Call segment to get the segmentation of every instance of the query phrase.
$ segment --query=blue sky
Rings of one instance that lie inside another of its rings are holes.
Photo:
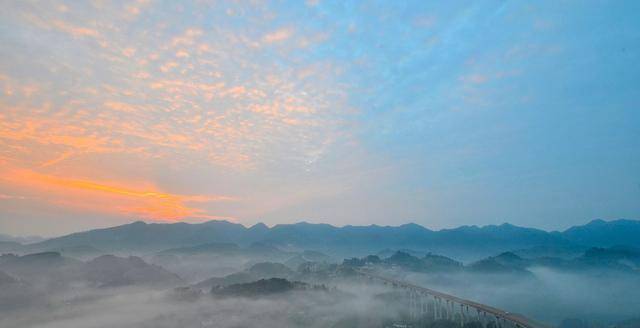
[[[128,2],[2,2],[0,8],[0,229],[9,233],[50,235],[142,219],[167,222],[225,219],[249,225],[260,221],[271,224],[305,221],[336,224],[400,224],[412,221],[435,229],[467,224],[481,225],[507,222],[546,229],[561,229],[593,219],[637,218],[640,213],[640,98],[638,90],[640,38],[639,3],[634,1],[405,1],[183,2],[145,0]]]

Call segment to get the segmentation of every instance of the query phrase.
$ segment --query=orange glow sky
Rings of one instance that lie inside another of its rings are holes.
[[[396,3],[310,1],[280,2],[186,1],[25,1],[4,1],[0,5],[0,233],[53,235],[140,220],[170,222],[224,219],[249,225],[262,221],[268,224],[308,221],[338,224],[397,224],[415,222],[434,228],[471,224],[511,223],[553,229],[601,218],[632,218],[640,213],[638,107],[637,96],[638,64],[637,21],[631,4],[598,5],[545,2],[536,5],[504,2],[442,3],[421,1]]]
[[[330,60],[319,60],[280,67],[269,61],[288,57],[325,40],[326,36],[321,32],[304,35],[287,26],[268,28],[254,27],[260,34],[249,36],[227,27],[213,28],[200,24],[173,26],[148,15],[152,9],[158,14],[175,8],[161,8],[152,1],[137,1],[125,5],[96,2],[83,4],[55,2],[3,4],[3,21],[12,26],[12,36],[3,33],[3,51],[11,51],[27,42],[31,55],[4,57],[0,80],[2,98],[0,116],[0,203],[3,212],[0,224],[17,233],[28,233],[49,216],[60,224],[35,233],[48,235],[100,225],[105,226],[141,219],[153,221],[200,221],[222,219],[246,223],[256,222],[269,213],[308,198],[337,191],[323,183],[309,190],[299,190],[300,183],[280,180],[285,170],[309,179],[315,162],[334,147],[339,138],[345,150],[358,147],[347,131],[347,116],[357,112],[346,104],[345,91],[335,79],[341,68]],[[266,15],[269,9],[256,7],[256,14]],[[20,72],[7,68],[13,64],[24,67]]]

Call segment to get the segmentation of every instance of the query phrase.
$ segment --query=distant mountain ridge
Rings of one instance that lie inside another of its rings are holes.
[[[626,220],[622,219],[613,221],[594,220],[585,225],[572,227],[562,232],[562,236],[578,244],[602,247],[609,247],[619,245],[625,245],[637,247],[640,246],[640,221],[636,220]]]
[[[0,233],[0,242],[13,242],[23,244],[28,244],[33,243],[40,242],[45,240],[45,238],[38,236],[28,236],[18,237]]]
[[[0,279],[8,280],[7,276],[33,284],[45,284],[65,288],[70,284],[85,283],[91,286],[100,288],[107,287],[115,287],[139,285],[162,287],[183,284],[181,278],[161,267],[147,263],[139,257],[119,257],[111,255],[103,255],[87,262],[65,257],[56,252],[45,252],[21,256],[6,254],[0,256]]]
[[[177,223],[169,224],[137,222],[105,229],[99,229],[72,234],[29,245],[30,250],[46,250],[85,246],[113,252],[151,252],[216,243],[230,243],[246,246],[256,243],[264,243],[290,249],[311,249],[335,254],[355,256],[375,253],[386,248],[406,248],[431,251],[451,256],[472,252],[474,256],[486,256],[504,251],[542,246],[549,247],[579,245],[587,247],[609,247],[619,245],[640,247],[640,220],[622,220],[610,221],[594,220],[585,225],[572,227],[562,232],[551,232],[508,224],[481,226],[462,226],[457,228],[435,231],[416,224],[406,224],[398,226],[351,226],[337,227],[327,224],[314,224],[303,222],[292,224],[280,224],[270,228],[263,224],[257,224],[248,228],[242,225],[225,221],[211,221],[199,224]]]

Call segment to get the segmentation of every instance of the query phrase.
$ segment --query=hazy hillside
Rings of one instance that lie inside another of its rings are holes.
[[[19,243],[11,241],[0,241],[0,253],[8,253],[19,252],[24,249],[23,245]]]
[[[32,248],[42,249],[59,248],[74,246],[90,246],[109,251],[135,250],[140,251],[157,251],[169,248],[176,248],[216,242],[227,242],[243,244],[252,242],[261,238],[262,230],[258,228],[254,229],[225,221],[212,221],[200,224],[177,223],[173,224],[149,224],[140,221],[132,223],[105,229],[99,229],[67,235],[59,238],[55,238],[33,245]]]
[[[195,286],[199,288],[209,289],[215,286],[225,286],[242,283],[246,283],[262,279],[275,278],[290,278],[295,273],[291,269],[280,263],[262,262],[263,263],[258,263],[243,271],[230,274],[223,277],[213,277],[198,283]]]
[[[561,233],[563,237],[577,244],[593,246],[607,247],[619,245],[627,245],[636,247],[640,247],[640,221],[636,220],[620,220],[612,221],[594,220],[585,225],[572,227]]]
[[[165,288],[183,283],[182,279],[176,275],[158,266],[150,264],[137,257],[119,257],[111,255],[104,255],[89,261],[85,262],[63,256],[56,252],[47,252],[18,256],[9,254],[0,256],[0,270],[4,273],[3,280],[9,281],[8,276],[32,284],[38,284],[65,289],[74,284],[81,284],[96,287],[147,286],[153,286]]]

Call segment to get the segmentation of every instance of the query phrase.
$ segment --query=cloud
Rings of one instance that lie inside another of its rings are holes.
[[[132,47],[128,47],[123,50],[122,53],[125,57],[133,57],[136,51],[136,49]]]
[[[172,38],[170,45],[173,47],[182,46],[190,46],[194,45],[196,39],[203,35],[203,30],[198,28],[193,27],[187,29],[180,35]]]
[[[136,0],[128,3],[124,8],[124,13],[123,15],[125,19],[131,19],[135,18],[140,15],[141,11],[145,9],[151,4],[151,0]]]
[[[292,37],[293,33],[293,30],[289,28],[282,28],[267,34],[263,36],[262,41],[265,43],[269,44],[281,42],[286,40]]]
[[[75,26],[63,21],[59,20],[52,21],[52,27],[58,30],[68,34],[74,37],[87,37],[98,38],[101,34],[95,29],[85,27]]]
[[[167,170],[188,178],[197,170],[207,170],[198,180],[199,190],[212,190],[218,176],[225,175],[236,193],[249,193],[248,175],[259,181],[273,172],[305,172],[332,155],[334,148],[351,147],[338,142],[352,133],[343,117],[349,110],[346,87],[338,83],[339,63],[327,60],[295,60],[297,54],[286,49],[265,56],[263,44],[284,42],[296,37],[289,45],[309,53],[329,34],[319,30],[304,34],[275,25],[249,24],[247,29],[239,29],[229,21],[211,26],[194,19],[171,26],[147,19],[162,10],[173,12],[173,6],[146,6],[144,15],[117,4],[101,3],[99,16],[90,10],[70,4],[65,12],[43,7],[28,7],[33,13],[18,12],[10,22],[13,29],[41,35],[47,40],[29,55],[9,59],[19,67],[38,67],[37,74],[27,75],[12,71],[0,72],[0,92],[10,95],[0,100],[0,158],[12,167],[62,179],[80,178],[101,185],[144,191],[140,186],[122,182],[132,178],[148,183],[150,191],[159,192],[153,182],[167,187],[181,182],[165,182]],[[190,206],[192,198],[170,198],[173,205],[164,206],[158,198],[108,193],[104,190],[79,188],[80,184],[63,184],[30,176],[36,184],[11,185],[44,196],[31,200],[66,208],[112,213],[121,216],[141,215],[177,218],[197,215],[215,217],[219,212],[203,209],[228,207],[195,202],[197,206]],[[59,42],[60,36],[42,31],[59,30],[74,37],[64,39],[65,46],[57,48],[46,42]],[[111,208],[96,199],[116,197],[123,205]],[[162,173],[139,170],[133,175],[121,167],[155,168]],[[47,196],[45,185],[71,197]],[[0,46],[8,52],[18,52],[11,42]],[[133,198],[147,204],[139,208],[133,207]]]
[[[184,50],[179,50],[181,51],[176,52],[176,57],[179,58],[186,58],[190,57],[189,53],[188,52]]]
[[[238,201],[233,197],[222,195],[186,195],[169,193],[158,189],[149,183],[139,183],[139,185],[131,185],[131,183],[96,181],[44,174],[29,169],[5,167],[0,172],[0,179],[6,184],[37,194],[39,198],[48,203],[68,208],[85,210],[93,212],[139,217],[159,220],[176,221],[191,218],[218,219],[223,216],[214,215],[195,205],[216,202]]]
[[[0,200],[23,200],[28,198],[23,196],[12,195],[4,194],[0,193]]]
[[[104,103],[104,106],[109,109],[111,109],[117,111],[131,113],[135,112],[137,109],[136,107],[129,104],[124,103],[120,102],[113,102],[109,101]]]

